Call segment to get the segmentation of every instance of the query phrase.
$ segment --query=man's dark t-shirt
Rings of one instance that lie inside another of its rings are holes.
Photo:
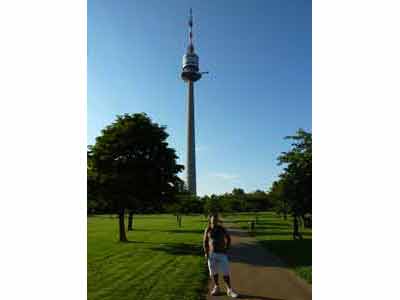
[[[208,238],[209,248],[211,252],[220,253],[226,253],[226,247],[225,238],[227,234],[227,233],[224,227],[218,225],[213,228],[209,228],[206,233],[206,234]]]

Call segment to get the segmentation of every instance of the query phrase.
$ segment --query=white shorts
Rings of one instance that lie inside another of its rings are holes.
[[[227,255],[223,253],[210,253],[208,260],[208,264],[210,275],[212,276],[216,274],[221,273],[225,276],[229,276],[229,263]]]

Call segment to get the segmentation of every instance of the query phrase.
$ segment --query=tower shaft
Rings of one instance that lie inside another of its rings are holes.
[[[188,95],[187,118],[187,172],[186,177],[187,186],[188,190],[191,194],[196,195],[196,169],[195,146],[195,128],[194,123],[195,125],[194,108],[194,83],[190,80],[188,83]]]

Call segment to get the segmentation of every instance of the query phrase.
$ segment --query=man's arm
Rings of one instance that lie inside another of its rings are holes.
[[[226,249],[229,249],[231,244],[231,238],[229,234],[225,228],[224,227],[224,232],[227,244],[226,242]]]
[[[205,253],[206,256],[208,256],[209,252],[209,243],[208,236],[207,227],[204,232],[203,239],[203,249]]]

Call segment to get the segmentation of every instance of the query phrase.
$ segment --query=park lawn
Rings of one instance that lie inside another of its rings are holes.
[[[312,230],[307,228],[300,230],[303,236],[303,240],[293,240],[292,235],[292,218],[288,217],[286,221],[282,218],[277,216],[274,212],[261,212],[256,214],[258,219],[256,227],[256,238],[263,246],[279,257],[302,278],[311,284],[312,282]],[[243,214],[226,215],[226,222],[232,223],[241,228],[248,229],[248,222],[256,219],[254,213],[241,213]]]
[[[88,251],[87,255],[88,263],[88,300],[127,299],[155,300],[182,299],[187,300],[204,299],[206,284],[208,279],[206,264],[202,251],[202,235],[205,225],[205,220],[203,216],[183,216],[182,221],[182,227],[178,229],[175,216],[170,215],[139,215],[134,218],[134,231],[127,232],[129,243],[118,242],[118,220],[113,216],[96,216],[88,217]]]

